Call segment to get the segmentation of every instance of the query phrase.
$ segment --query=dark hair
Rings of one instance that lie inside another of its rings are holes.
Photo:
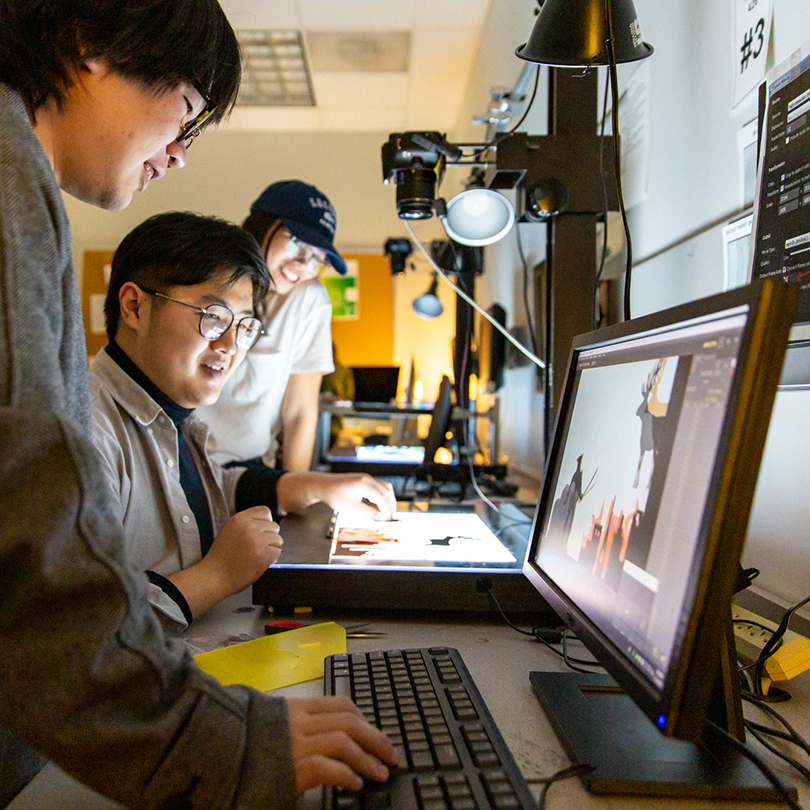
[[[160,92],[174,89],[183,83],[191,84],[208,100],[215,113],[205,123],[217,123],[225,117],[235,102],[241,77],[240,49],[235,34],[217,0],[0,0],[0,80],[17,89],[32,112],[52,97],[61,109],[66,89],[74,83],[76,71],[87,58],[103,58],[114,72]]]
[[[105,306],[106,325],[108,338],[114,340],[118,327],[120,311],[119,291],[126,282],[133,282],[159,292],[166,292],[172,287],[197,285],[227,273],[229,285],[247,276],[253,284],[253,304],[255,310],[268,293],[270,279],[264,256],[255,239],[239,226],[221,219],[188,212],[169,212],[153,216],[143,222],[125,237],[114,254]]]
[[[266,249],[265,239],[269,233],[275,234],[283,225],[281,218],[274,214],[261,210],[251,211],[249,215],[242,224],[242,228],[252,235],[263,249]]]

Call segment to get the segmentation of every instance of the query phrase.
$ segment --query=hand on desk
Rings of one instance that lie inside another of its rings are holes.
[[[362,515],[376,517],[386,520],[391,519],[396,510],[396,498],[391,484],[366,474],[304,472],[306,473],[287,473],[278,480],[277,491],[279,506],[284,512],[299,512],[314,503],[322,501],[335,510],[353,510]]]
[[[321,697],[317,698],[287,698],[289,724],[298,794],[319,785],[339,786],[351,790],[360,790],[364,777],[384,782],[388,777],[387,763],[391,766],[397,765],[397,753],[385,735],[366,721],[354,703],[346,697]]]

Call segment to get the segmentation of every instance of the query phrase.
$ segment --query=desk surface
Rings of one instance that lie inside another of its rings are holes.
[[[372,622],[374,630],[387,632],[387,638],[347,640],[348,652],[442,645],[458,648],[525,777],[530,781],[545,777],[570,764],[533,694],[528,679],[532,669],[565,670],[563,662],[542,647],[487,615],[417,618],[380,613],[328,611],[324,608],[301,619],[305,621]],[[11,810],[116,810],[121,806],[95,794],[50,764],[7,806]],[[202,648],[225,644],[230,637],[261,637],[268,614],[261,608],[251,604],[250,590],[228,599],[194,622],[188,633],[188,641]],[[741,807],[785,807],[779,805],[616,797],[604,798],[589,794],[577,780],[568,780],[552,787],[547,796],[547,807],[586,810],[636,810],[690,808],[697,810],[729,810]],[[810,671],[788,682],[793,699],[776,707],[806,739],[810,734]],[[771,754],[763,753],[770,766],[798,788],[800,804],[810,810],[810,787]],[[322,694],[321,679],[276,691],[281,696],[317,696]],[[320,789],[309,792],[300,803],[303,810],[320,809]],[[746,704],[745,715],[753,717],[756,710]],[[763,750],[754,742],[759,754]]]

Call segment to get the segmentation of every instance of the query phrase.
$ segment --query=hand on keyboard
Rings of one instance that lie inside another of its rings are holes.
[[[367,719],[381,729],[400,752],[399,765],[384,784],[366,784],[359,793],[329,788],[324,793],[324,810],[535,810],[535,801],[457,649],[434,647],[334,655],[326,658],[324,687],[326,694],[351,697]]]
[[[299,795],[311,788],[320,785],[338,786],[351,790],[359,790],[363,785],[363,778],[384,781],[389,777],[386,763],[392,767],[397,765],[397,752],[383,733],[366,721],[360,711],[350,699],[338,697],[321,697],[317,698],[289,698],[287,702],[289,722],[296,779]]]

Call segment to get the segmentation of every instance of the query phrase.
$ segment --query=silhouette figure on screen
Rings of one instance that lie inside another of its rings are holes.
[[[659,401],[657,393],[667,358],[657,360],[641,389],[642,401],[636,412],[641,422],[640,445],[640,453],[633,488],[638,487],[641,470],[645,455],[648,451],[653,453],[653,466],[657,455],[658,433],[657,425],[666,415],[666,404]],[[648,487],[652,477],[649,477],[647,483]]]
[[[562,491],[553,508],[549,526],[549,530],[555,532],[566,544],[571,531],[577,505],[593,487],[596,475],[595,471],[587,487],[583,490],[583,482],[582,461],[584,453],[577,457],[577,465],[570,482],[563,487]]]

